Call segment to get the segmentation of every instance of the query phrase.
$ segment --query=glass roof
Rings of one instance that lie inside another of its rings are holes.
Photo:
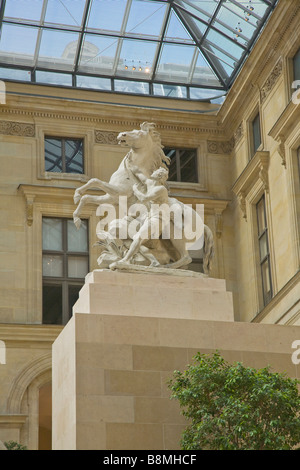
[[[0,78],[100,90],[191,99],[211,100],[227,93],[278,0],[41,0],[2,0],[0,8]]]

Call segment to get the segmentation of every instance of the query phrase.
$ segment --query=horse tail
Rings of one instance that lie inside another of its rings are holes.
[[[204,272],[205,274],[209,274],[211,270],[212,265],[212,261],[214,257],[214,243],[212,231],[209,228],[209,227],[204,224],[204,235],[203,256],[203,266]]]

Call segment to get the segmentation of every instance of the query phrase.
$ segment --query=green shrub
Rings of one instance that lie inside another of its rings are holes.
[[[168,384],[171,391],[171,398],[179,401],[182,413],[188,420],[188,425],[182,435],[181,446],[183,450],[290,450],[300,446],[300,398],[297,385],[297,380],[289,378],[284,374],[273,373],[268,366],[259,370],[244,366],[240,363],[230,364],[223,359],[218,352],[211,355],[198,353],[194,359],[194,363],[189,365],[183,373],[175,371],[173,377]]]

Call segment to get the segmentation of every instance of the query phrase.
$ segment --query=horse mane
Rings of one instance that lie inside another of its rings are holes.
[[[163,146],[161,142],[161,137],[160,135],[155,129],[156,126],[155,123],[143,122],[140,126],[141,130],[148,132],[154,144],[154,162],[155,170],[161,167],[168,169],[168,168],[170,164],[170,158],[166,156],[163,150]]]

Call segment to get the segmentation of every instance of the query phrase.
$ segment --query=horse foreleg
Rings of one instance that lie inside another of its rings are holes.
[[[99,196],[89,195],[85,195],[80,198],[80,201],[77,207],[73,213],[73,217],[74,223],[77,228],[79,228],[81,224],[80,214],[82,210],[82,209],[86,204],[91,203],[99,205],[105,203],[112,203],[112,204],[116,201],[108,194]]]
[[[82,194],[88,190],[89,189],[99,189],[113,196],[117,196],[121,194],[122,192],[119,187],[106,182],[100,180],[96,178],[93,178],[90,180],[84,185],[79,188],[76,189],[74,195],[74,203],[77,204],[80,200],[82,196]]]

